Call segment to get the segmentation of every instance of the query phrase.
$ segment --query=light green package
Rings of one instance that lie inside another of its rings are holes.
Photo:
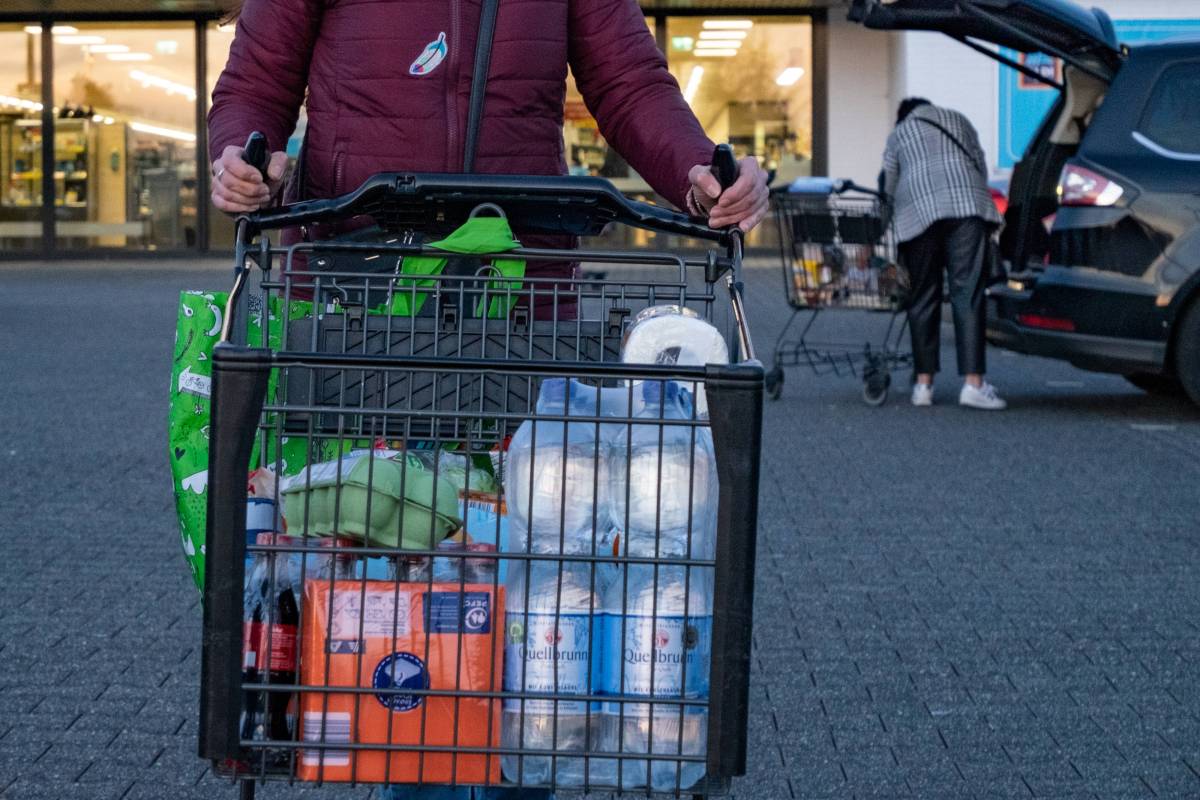
[[[446,536],[462,527],[462,520],[457,516],[459,502],[452,482],[428,469],[420,458],[384,450],[362,450],[339,457],[335,460],[313,465],[304,473],[281,483],[280,489],[289,525],[313,535],[332,535],[349,536],[370,545],[408,549],[429,549]]]

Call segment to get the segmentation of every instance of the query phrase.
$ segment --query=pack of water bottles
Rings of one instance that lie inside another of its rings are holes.
[[[504,485],[510,517],[504,552],[528,557],[508,564],[505,608],[506,630],[502,745],[515,751],[501,759],[504,778],[517,783],[679,791],[704,777],[711,650],[713,576],[712,561],[716,534],[717,476],[711,432],[694,405],[696,386],[667,380],[622,381],[621,385],[601,386],[554,378],[541,383],[535,418],[521,425],[509,446]]]

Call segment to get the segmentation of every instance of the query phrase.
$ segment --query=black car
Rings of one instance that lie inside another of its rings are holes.
[[[849,18],[876,29],[940,31],[1025,74],[1060,89],[1058,98],[1012,175],[1001,252],[1011,265],[1009,282],[991,289],[988,335],[993,344],[1020,352],[1066,360],[1084,369],[1122,374],[1146,391],[1184,391],[1200,404],[1200,38],[1133,47],[1121,46],[1108,15],[1060,0],[854,0]],[[1064,65],[1061,83],[1002,55],[989,45],[1060,58]]]

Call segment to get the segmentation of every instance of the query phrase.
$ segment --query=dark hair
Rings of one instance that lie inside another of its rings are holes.
[[[240,15],[244,0],[225,0],[218,4],[224,14],[219,20],[219,24],[231,24],[235,23]]]
[[[932,105],[930,101],[924,98],[916,97],[911,97],[905,99],[900,103],[897,116],[897,124],[903,122],[913,111],[922,106]]]

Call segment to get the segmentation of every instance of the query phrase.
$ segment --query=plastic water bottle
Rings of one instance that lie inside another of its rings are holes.
[[[608,615],[604,646],[606,664],[601,693],[665,699],[708,700],[712,615],[712,568],[639,564],[625,567],[626,579],[611,582],[602,603]],[[705,755],[707,739],[707,707],[607,701],[602,706],[600,748],[604,752]],[[621,789],[650,788],[658,792],[689,788],[705,775],[704,762],[628,759],[621,763],[619,780]]]
[[[511,524],[515,524],[517,535],[506,549],[515,550],[522,534],[530,537],[530,552],[541,553],[590,554],[596,536],[609,530],[608,473],[607,459],[613,442],[626,427],[614,419],[629,416],[630,393],[627,387],[597,388],[576,380],[546,379],[542,385],[537,405],[538,416],[613,417],[613,423],[590,421],[571,422],[543,419],[529,420],[522,424],[509,445],[504,482]]]
[[[513,437],[505,470],[506,491],[510,512],[510,523],[529,536],[530,552],[581,554],[591,552],[592,533],[597,506],[604,507],[602,496],[605,488],[596,477],[603,472],[601,463],[608,449],[598,441],[594,423],[539,419],[524,422]],[[549,378],[543,382],[537,404],[537,415],[593,415],[595,406],[581,396],[588,387],[576,381]]]
[[[663,424],[675,420],[694,420],[689,393],[674,381],[646,381],[638,387],[641,395],[632,426],[615,438],[608,464],[609,504],[612,526],[626,531],[627,555],[639,557],[675,557],[712,558],[714,553],[717,499],[717,475],[711,433],[707,426]]]
[[[593,673],[598,673],[600,654],[599,632],[593,629],[593,615],[599,607],[599,597],[593,592],[587,564],[544,562],[516,563],[509,563],[506,593],[506,638],[503,687],[506,692],[552,693],[563,695],[590,695]],[[505,748],[554,750],[560,753],[596,750],[599,734],[599,713],[585,700],[560,700],[507,698],[503,701],[502,742]],[[585,758],[506,755],[500,760],[504,775],[510,781],[536,785],[554,782],[563,787],[584,785]]]

